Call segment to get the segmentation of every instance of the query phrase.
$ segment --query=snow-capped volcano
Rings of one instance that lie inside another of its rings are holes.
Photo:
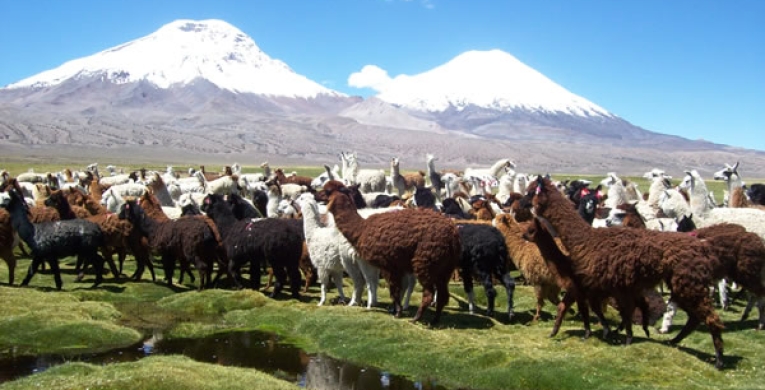
[[[351,76],[353,79],[369,71],[371,77],[376,71],[375,82],[364,85],[356,83],[360,87],[367,86],[379,90],[377,98],[398,106],[418,111],[439,112],[455,109],[459,111],[471,106],[490,110],[507,111],[521,109],[526,111],[556,113],[580,116],[613,117],[611,113],[586,99],[572,93],[504,51],[498,50],[470,51],[461,54],[444,64],[423,73],[411,76],[404,75],[388,78],[384,70],[371,66]]]
[[[162,89],[189,84],[196,80],[203,79],[222,89],[238,93],[248,93],[279,97],[302,98],[314,98],[321,94],[340,98],[346,95],[327,88],[293,71],[284,62],[271,58],[260,49],[251,38],[235,27],[221,20],[177,20],[166,25],[149,35],[89,56],[69,61],[58,67],[9,85],[6,89],[51,87],[73,80],[99,78],[117,84],[146,81]]]

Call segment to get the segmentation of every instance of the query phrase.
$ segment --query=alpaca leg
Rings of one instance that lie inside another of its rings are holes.
[[[2,253],[0,253],[0,257],[2,257],[6,263],[8,267],[9,273],[9,284],[11,287],[14,283],[15,271],[16,263],[16,259],[11,248],[6,247],[6,248],[1,249]]]
[[[416,278],[414,274],[406,274],[402,279],[402,285],[406,287],[404,298],[404,303],[402,309],[407,310],[410,305],[410,299],[414,289],[416,282]]]
[[[371,265],[365,261],[356,261],[359,267],[366,283],[368,298],[367,309],[371,309],[373,306],[377,305],[377,292],[379,281],[380,276],[380,272],[378,268]]]
[[[395,316],[393,317],[400,318],[402,310],[401,299],[401,291],[402,287],[401,282],[403,280],[403,276],[397,272],[393,273],[385,272],[384,274],[386,282],[389,286],[390,294],[392,302],[392,307],[388,310]]]
[[[364,278],[359,267],[351,262],[344,261],[343,266],[350,277],[352,281],[353,286],[353,290],[351,298],[347,306],[361,305],[364,286]]]
[[[641,325],[647,338],[650,338],[650,333],[648,328],[649,322],[649,317],[650,315],[648,301],[644,296],[639,296],[635,301],[636,306],[641,312],[641,318],[642,320]]]
[[[507,308],[508,320],[511,321],[514,315],[514,299],[515,281],[513,277],[508,272],[503,275],[502,274],[500,278],[505,288],[507,297]]]
[[[607,339],[611,331],[609,324],[603,312],[603,301],[592,296],[589,301],[589,305],[591,309],[598,319],[600,323],[603,328],[603,339]]]
[[[18,247],[20,252],[22,256],[27,257],[29,257],[30,256],[28,252],[27,252],[23,243],[24,242],[19,241],[18,243]]]
[[[475,309],[474,300],[473,282],[472,277],[469,270],[465,267],[460,267],[459,271],[463,284],[463,288],[468,297],[468,308],[470,314],[474,314]]]
[[[273,290],[269,297],[273,299],[281,292],[286,283],[287,275],[286,271],[284,267],[272,265],[274,276],[276,280]]]
[[[237,289],[242,289],[243,287],[242,278],[240,274],[240,265],[233,261],[234,260],[229,260],[228,267],[228,272],[232,277]]]
[[[102,257],[106,262],[108,264],[109,268],[115,279],[119,278],[121,274],[121,270],[118,270],[117,266],[112,257],[113,251],[111,248],[102,248],[102,252],[103,256]]]
[[[43,261],[43,259],[38,257],[32,259],[32,261],[28,269],[27,275],[25,277],[22,281],[21,286],[27,286],[36,272],[38,268]]]
[[[339,297],[338,298],[338,304],[345,304],[347,301],[343,289],[343,270],[339,271],[334,271],[330,274],[337,289]]]
[[[328,273],[324,272],[320,272],[319,278],[320,288],[320,299],[317,305],[317,306],[321,306],[325,303],[327,294],[327,285],[328,287],[330,277]]]
[[[576,299],[578,308],[583,321],[583,325],[585,329],[585,333],[583,337],[583,341],[589,338],[591,334],[590,318],[589,313],[589,306],[585,298],[582,296],[578,294]]]
[[[729,307],[729,301],[727,283],[727,279],[723,278],[718,281],[717,287],[721,306],[723,311],[727,311]]]
[[[487,298],[487,308],[486,315],[491,318],[494,314],[495,308],[495,302],[497,293],[493,286],[492,276],[488,273],[484,273],[482,276],[482,282]]]
[[[48,263],[50,266],[52,273],[53,271],[56,288],[59,292],[62,288],[63,283],[62,280],[57,258],[53,257],[48,259]]]
[[[668,301],[665,313],[663,317],[661,328],[658,331],[659,333],[664,334],[668,333],[669,329],[672,324],[673,319],[677,312],[677,304],[671,299]]]
[[[172,287],[173,281],[172,282],[175,266],[175,257],[168,254],[162,254],[161,259],[162,264],[165,275],[165,280],[168,285]]]
[[[103,271],[105,259],[96,252],[94,252],[88,257],[93,265],[96,273],[96,279],[92,287],[94,288],[101,284],[103,280]],[[55,266],[58,267],[58,264]]]
[[[619,297],[617,300],[619,308],[619,312],[621,317],[621,322],[618,328],[624,328],[626,332],[626,336],[625,345],[630,345],[632,341],[633,336],[632,323],[632,316],[634,312],[635,308],[634,299],[627,299],[623,297]]]
[[[559,331],[561,324],[566,312],[570,307],[574,300],[574,294],[567,292],[564,297],[564,298],[557,306],[556,316],[553,328],[549,337],[555,337]],[[582,310],[581,305],[580,307],[580,313]]]
[[[287,271],[290,280],[291,296],[292,299],[300,299],[301,279],[301,275],[300,271],[299,266],[295,265],[296,266],[288,266]]]
[[[422,300],[419,308],[416,314],[411,321],[414,323],[421,319],[425,309],[430,306],[434,299],[434,295],[436,291],[435,286],[431,284],[424,284],[421,282],[423,285],[423,289]],[[434,318],[433,323],[434,325],[438,320],[438,315]]]
[[[532,319],[532,322],[537,322],[541,315],[542,308],[544,305],[544,298],[542,288],[541,286],[537,285],[538,286],[534,286],[535,295],[536,299],[536,310],[535,314]]]
[[[758,327],[757,330],[762,330],[765,326],[765,298],[759,298],[756,305],[758,309],[759,315]]]
[[[448,283],[448,279],[445,279],[436,283],[436,292],[444,298],[437,299],[436,304],[436,312],[434,317],[432,321],[431,320],[431,325],[435,325],[439,323],[442,312],[444,307],[448,304],[449,298]]]

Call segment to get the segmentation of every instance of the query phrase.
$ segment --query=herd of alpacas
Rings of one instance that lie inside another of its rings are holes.
[[[422,286],[422,299],[413,321],[419,321],[428,307],[436,307],[431,323],[437,323],[449,298],[448,283],[461,279],[471,314],[475,311],[473,281],[483,284],[487,299],[486,315],[495,316],[496,283],[505,287],[508,319],[512,322],[515,283],[510,271],[518,271],[526,284],[533,286],[536,297],[535,322],[547,300],[558,308],[551,336],[556,335],[571,305],[576,301],[587,337],[591,334],[589,311],[595,314],[606,338],[611,330],[603,311],[607,304],[615,307],[621,318],[616,331],[625,330],[627,345],[632,341],[632,322],[640,324],[648,337],[648,327],[663,316],[660,332],[667,332],[677,307],[687,312],[687,322],[670,342],[676,345],[703,322],[713,339],[717,368],[723,368],[722,322],[715,311],[715,289],[723,309],[729,307],[728,283],[737,284],[749,297],[744,317],[757,305],[760,330],[765,324],[765,187],[757,184],[746,187],[736,165],[727,165],[713,176],[728,183],[724,202],[718,206],[697,171],[687,171],[678,185],[659,168],[646,173],[651,187],[643,194],[635,184],[610,173],[598,184],[586,180],[556,181],[549,177],[519,173],[511,159],[501,159],[489,168],[468,168],[463,171],[436,170],[436,156],[426,155],[427,170],[403,174],[395,157],[389,169],[360,169],[356,153],[340,153],[340,166],[328,167],[318,177],[307,177],[262,165],[262,173],[243,173],[237,163],[218,173],[206,172],[203,166],[180,175],[169,166],[166,172],[141,170],[124,174],[111,165],[103,176],[95,163],[82,170],[42,174],[31,171],[12,178],[5,170],[0,175],[0,254],[9,268],[9,285],[13,285],[17,246],[33,260],[21,285],[26,286],[41,267],[50,266],[58,290],[62,287],[58,259],[75,256],[78,279],[92,266],[96,285],[102,284],[105,264],[115,278],[121,277],[126,254],[132,254],[137,264],[132,279],[140,280],[147,269],[155,281],[154,256],[158,257],[167,283],[172,284],[176,266],[181,284],[186,275],[202,289],[218,286],[224,276],[234,287],[259,289],[262,272],[268,271],[274,280],[270,296],[277,297],[287,286],[294,299],[312,283],[320,283],[320,306],[326,302],[331,282],[335,284],[339,302],[363,306],[363,288],[367,287],[366,308],[377,305],[377,287],[381,276],[390,289],[391,313],[398,317],[407,309],[416,280]],[[343,275],[349,275],[354,288],[348,300],[343,290]],[[669,300],[665,303],[658,289],[669,288]]]

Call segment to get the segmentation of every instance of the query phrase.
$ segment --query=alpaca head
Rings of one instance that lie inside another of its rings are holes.
[[[142,208],[135,199],[130,199],[125,201],[120,207],[117,214],[119,219],[123,220],[127,220],[134,223],[140,221],[144,217],[144,213]]]
[[[732,166],[726,163],[724,168],[716,172],[715,172],[713,176],[714,180],[718,180],[725,181],[729,183],[740,182],[740,177],[737,171],[738,165],[739,167],[739,162],[736,162],[736,164]]]
[[[45,206],[55,208],[53,209],[59,210],[63,203],[68,203],[64,194],[63,190],[58,190],[53,192],[45,199],[44,204]]]
[[[536,180],[532,181],[527,188],[526,193],[527,200],[529,198],[536,216],[544,213],[551,202],[550,197],[554,194],[559,194],[554,186],[549,179],[546,179],[542,176],[538,176]]]

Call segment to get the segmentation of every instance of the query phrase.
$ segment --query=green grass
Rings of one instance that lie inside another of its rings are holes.
[[[172,390],[186,389],[191,390],[230,390],[240,389],[245,390],[260,389],[279,390],[298,389],[298,386],[253,369],[221,366],[196,362],[183,356],[151,356],[136,362],[111,364],[100,366],[83,363],[69,363],[55,367],[29,377],[0,385],[0,389],[8,390],[37,388],[62,390],[73,389],[97,389]]]
[[[737,322],[744,302],[736,302],[730,312],[719,312],[728,326],[724,334],[727,370],[719,372],[710,364],[713,352],[710,337],[702,327],[676,348],[665,344],[677,331],[686,318],[681,313],[670,336],[653,333],[649,340],[636,328],[636,342],[628,347],[601,338],[596,324],[596,335],[586,341],[581,340],[581,321],[570,314],[565,321],[560,334],[551,340],[548,336],[552,325],[553,307],[548,304],[542,320],[530,323],[535,303],[532,288],[519,285],[516,290],[516,320],[509,324],[502,313],[494,319],[468,314],[460,303],[465,301],[461,284],[451,283],[452,297],[438,328],[390,317],[385,308],[390,302],[387,289],[380,289],[381,305],[368,311],[362,308],[333,305],[317,307],[319,288],[314,286],[300,301],[288,299],[285,295],[274,301],[255,291],[211,290],[198,293],[191,284],[171,287],[147,282],[114,282],[109,275],[101,287],[90,290],[91,276],[83,283],[74,283],[70,261],[64,261],[64,292],[51,291],[53,280],[50,274],[38,275],[31,282],[32,288],[0,288],[0,308],[7,318],[15,318],[29,312],[39,317],[36,321],[3,323],[0,333],[0,343],[5,351],[11,346],[22,347],[28,353],[63,353],[76,348],[111,348],[128,345],[138,341],[130,326],[140,329],[162,328],[166,338],[202,337],[217,333],[245,330],[271,331],[311,352],[323,352],[338,358],[418,379],[432,379],[449,388],[496,389],[644,389],[731,389],[756,388],[765,382],[762,364],[765,359],[764,333],[754,331],[755,321]],[[78,388],[92,387],[99,383],[108,388],[133,388],[120,379],[127,369],[138,370],[145,362],[99,368],[81,364],[68,365],[7,386],[23,386],[40,382],[45,388],[74,374]],[[214,375],[197,378],[206,388],[218,386]],[[497,301],[500,314],[506,310],[504,292],[500,287]],[[486,299],[481,288],[476,288],[477,303],[485,308]],[[176,386],[187,387],[174,381],[186,376],[181,369],[177,378],[162,378]],[[220,368],[208,364],[192,363],[212,372]],[[412,301],[416,305],[422,297],[417,289]],[[7,277],[5,267],[0,266],[0,281]],[[606,315],[614,322],[617,314],[610,309]],[[30,262],[24,258],[19,267],[23,270]],[[425,314],[425,321],[431,319],[432,309]],[[126,264],[130,273],[134,263],[130,260]],[[175,361],[160,359],[156,364]]]

